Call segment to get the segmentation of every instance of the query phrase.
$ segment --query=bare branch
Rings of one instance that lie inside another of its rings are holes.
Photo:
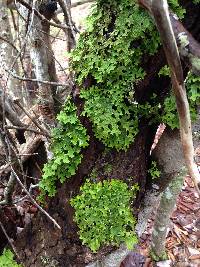
[[[24,77],[26,78],[22,77],[21,77],[12,72],[9,72],[13,77],[22,81],[29,81],[37,83],[47,84],[48,85],[62,86],[66,87],[71,85],[68,83],[63,84],[63,83],[56,82],[46,81],[35,79]]]
[[[11,42],[2,36],[0,36],[0,39],[7,43],[18,52],[19,52],[19,51],[15,45]]]
[[[35,118],[32,117],[21,104],[18,100],[19,99],[15,99],[14,102],[16,104],[21,108],[24,112],[32,121],[42,132],[44,132],[47,137],[51,138],[51,136],[48,131],[39,124],[35,119]]]
[[[36,136],[35,138],[31,138],[25,145],[25,146],[20,147],[18,154],[24,155],[22,156],[21,157],[21,161],[22,163],[26,161],[30,156],[31,155],[35,152],[39,145],[41,144],[42,140],[41,136]],[[8,175],[11,170],[11,166],[12,162],[6,164],[1,166],[0,169],[0,177],[4,177],[4,176]]]
[[[192,68],[193,72],[197,74],[198,75],[200,75],[200,45],[193,37],[184,27],[176,15],[169,11],[169,16],[174,35],[175,35],[176,40],[180,55],[184,62],[188,64],[190,68]],[[152,14],[152,8],[151,4],[152,2],[148,0],[138,0],[139,4],[145,8]]]
[[[26,125],[24,127],[10,126],[5,126],[6,129],[12,129],[21,130],[33,132],[37,134],[47,136],[48,138],[47,134],[41,131],[38,131],[34,129],[28,127],[30,126]]]
[[[26,1],[22,0],[17,0],[17,1],[29,10],[34,12],[34,13],[41,21],[46,22],[50,25],[58,28],[65,29],[69,29],[70,27],[65,25],[59,24],[54,23],[50,21],[37,10],[36,9],[31,7]]]
[[[24,191],[30,199],[33,204],[47,217],[50,221],[52,221],[55,226],[59,229],[61,229],[60,225],[54,220],[56,219],[54,219],[39,205],[31,195],[24,185],[23,184],[14,170],[12,166],[11,165],[11,170],[15,177],[18,182],[23,189]]]
[[[4,104],[3,101],[3,97],[1,96],[1,92],[4,90],[0,88],[0,114],[2,114],[4,108],[6,118],[14,125],[16,126],[23,127],[24,125],[21,121],[14,108],[14,104],[11,99],[7,97],[4,100]]]
[[[81,0],[83,1],[78,1],[73,3],[71,6],[73,8],[78,6],[81,5],[89,3],[95,2],[95,0]]]
[[[12,240],[8,235],[4,226],[0,220],[0,226],[9,243],[14,252],[18,259],[20,259],[20,258],[14,245],[13,246],[13,241]],[[2,211],[0,208],[0,215]]]
[[[167,0],[152,0],[152,4],[150,10],[154,18],[161,37],[161,38],[169,66],[171,71],[171,75],[172,83],[176,100],[177,109],[179,117],[180,128],[180,132],[184,156],[185,160],[189,173],[192,178],[199,193],[200,177],[197,166],[194,161],[194,150],[192,136],[191,122],[190,115],[189,106],[186,93],[181,63],[179,53],[174,34],[169,15]]]
[[[66,29],[67,46],[67,51],[70,52],[73,47],[74,47],[76,42],[74,29],[71,17],[70,8],[66,2],[62,0],[58,0],[58,2],[63,12],[66,25],[69,25],[70,28],[67,31]]]
[[[83,1],[78,1],[71,4],[71,8],[75,8],[81,5],[90,3],[94,3],[97,1],[93,0],[81,0]],[[54,13],[57,15],[63,12],[62,8],[60,8]]]

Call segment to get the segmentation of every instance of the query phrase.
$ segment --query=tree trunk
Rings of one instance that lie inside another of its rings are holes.
[[[12,35],[9,17],[6,1],[2,0],[0,2],[0,61],[1,73],[3,70],[4,74],[4,77],[7,77],[8,81],[7,80],[8,86],[8,93],[13,96],[19,98],[22,103],[24,102],[23,90],[23,86],[22,84],[19,80],[14,78],[9,72],[13,72],[17,75],[19,75],[19,70],[18,59],[16,59],[17,55],[17,50],[13,47],[14,41]],[[14,66],[13,62],[15,62]],[[6,80],[4,80],[5,84]]]
[[[133,206],[138,208],[142,197],[145,193],[145,188],[147,181],[148,171],[149,153],[157,125],[150,125],[148,119],[140,121],[139,132],[134,142],[126,152],[118,152],[114,150],[106,150],[103,144],[98,141],[93,135],[91,123],[84,117],[81,122],[85,126],[90,137],[90,142],[88,148],[83,151],[83,159],[75,175],[69,179],[69,181],[62,185],[58,184],[58,191],[56,196],[52,199],[48,199],[46,208],[49,213],[61,226],[61,230],[56,229],[39,211],[35,218],[27,225],[25,229],[17,238],[15,245],[25,267],[57,266],[62,267],[71,266],[80,267],[102,258],[102,256],[116,249],[117,248],[111,246],[101,249],[97,254],[93,254],[89,249],[81,244],[78,235],[78,229],[73,220],[74,211],[70,204],[70,199],[78,193],[80,187],[89,176],[99,181],[108,178],[117,178],[126,181],[130,186],[134,183],[139,183],[140,189],[136,202]],[[162,48],[153,56],[144,55],[143,67],[146,73],[144,80],[137,83],[135,89],[136,102],[143,103],[148,99],[152,92],[157,93],[162,102],[168,91],[170,82],[169,78],[163,77],[159,78],[157,74],[162,66],[166,64],[164,54]],[[54,65],[51,73],[50,65],[54,62],[47,57],[50,55],[48,51],[49,43],[48,35],[43,34],[49,32],[49,25],[40,21],[35,16],[31,30],[31,57],[35,66],[36,79],[40,80],[49,81],[56,80]],[[42,115],[48,120],[54,121],[55,105],[52,86],[43,84],[38,82],[39,87],[40,105]],[[174,161],[170,163],[165,154],[165,161],[160,164],[164,169],[165,177],[170,178],[178,172],[183,163],[181,159],[177,168],[173,165]],[[175,150],[177,145],[173,135],[172,141],[175,143],[164,141],[165,146],[173,147],[173,156],[176,160],[177,155]],[[83,103],[78,99],[75,91],[73,99],[79,111],[82,109]],[[169,182],[165,180],[161,182],[163,186]],[[47,40],[44,46],[43,39]],[[92,175],[96,173],[96,178]],[[180,149],[178,153],[182,153]]]
[[[21,12],[28,21],[27,37],[29,41],[30,49],[30,56],[32,63],[34,67],[35,76],[38,81],[38,106],[41,114],[44,120],[49,124],[54,124],[55,114],[55,105],[53,97],[53,94],[55,94],[56,89],[55,85],[53,86],[49,84],[45,84],[39,81],[52,82],[50,81],[56,82],[57,80],[55,65],[54,56],[51,46],[50,37],[50,26],[47,21],[42,22],[41,19],[27,11],[28,10],[21,5]],[[38,9],[40,8],[40,4],[36,3]],[[48,16],[48,14],[45,15]]]
[[[91,131],[91,127],[86,120],[85,123],[90,132],[90,145],[84,152],[84,156],[81,164],[75,176],[59,188],[56,197],[48,202],[48,211],[52,217],[56,219],[62,229],[61,231],[58,230],[39,213],[33,220],[30,226],[27,227],[18,238],[15,244],[25,266],[36,267],[40,267],[46,258],[47,264],[43,266],[53,266],[53,261],[56,266],[62,267],[71,266],[84,266],[90,262],[101,258],[103,254],[106,254],[114,249],[113,246],[101,249],[98,254],[93,254],[89,249],[82,245],[77,234],[78,229],[76,225],[73,221],[73,216],[74,212],[69,202],[70,198],[77,194],[81,185],[86,178],[95,170],[101,179],[108,177],[118,178],[133,183],[137,182],[140,186],[141,192],[138,197],[138,203],[145,189],[148,158],[152,137],[150,129],[147,125],[142,126],[134,144],[129,148],[127,152],[119,152],[111,151],[107,153],[104,152],[104,146],[97,141],[93,136]],[[112,166],[108,173],[107,165]]]

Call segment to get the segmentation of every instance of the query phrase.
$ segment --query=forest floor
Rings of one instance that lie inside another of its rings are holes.
[[[158,266],[162,266],[191,267],[200,267],[200,201],[193,183],[190,177],[188,175],[185,179],[183,187],[177,201],[176,208],[173,213],[171,217],[171,225],[169,226],[166,244],[167,253],[170,260],[162,263]],[[152,213],[148,221],[148,225],[145,232],[141,236],[137,251],[148,258],[149,254],[149,247],[151,239],[151,235],[154,221],[154,213]],[[147,258],[148,266],[152,266],[151,262]]]

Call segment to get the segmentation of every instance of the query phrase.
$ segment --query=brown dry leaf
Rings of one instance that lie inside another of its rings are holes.
[[[189,258],[189,260],[193,260],[200,259],[200,254],[193,254],[195,255],[191,255]]]
[[[175,224],[174,225],[174,229],[179,232],[183,233],[184,235],[188,235],[188,232],[184,230],[183,230]]]

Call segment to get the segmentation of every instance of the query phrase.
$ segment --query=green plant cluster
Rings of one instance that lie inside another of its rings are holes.
[[[137,239],[134,231],[135,219],[132,214],[131,208],[130,207],[131,201],[135,196],[138,186],[136,185],[130,190],[127,185],[127,184],[119,180],[114,179],[110,181],[104,180],[103,182],[91,183],[88,179],[86,182],[80,189],[80,194],[71,200],[71,204],[75,210],[75,220],[80,230],[79,234],[83,244],[85,244],[95,253],[102,245],[118,245],[122,242],[125,242],[128,248],[132,249],[133,245],[137,242]]]
[[[14,255],[11,250],[7,249],[4,249],[3,253],[0,257],[0,267],[22,267],[22,265],[17,263],[13,258],[14,258]]]
[[[101,140],[107,147],[126,150],[133,141],[138,131],[138,117],[141,117],[137,103],[130,104],[127,100],[128,96],[134,90],[134,86],[140,80],[144,78],[145,73],[141,66],[141,61],[145,55],[153,55],[157,50],[160,45],[160,40],[158,32],[148,13],[138,6],[137,1],[131,0],[110,0],[106,1],[98,0],[92,14],[88,19],[88,23],[87,32],[82,34],[79,40],[77,48],[74,51],[72,57],[72,67],[76,73],[76,81],[81,87],[87,78],[91,76],[95,83],[88,88],[82,88],[81,93],[81,97],[85,100],[84,115],[87,115],[93,123],[93,129],[97,138]],[[179,5],[177,0],[170,0],[169,3],[172,9],[182,18],[185,11]]]
[[[143,54],[143,50],[150,54],[154,54],[159,45],[159,39],[158,34],[152,22],[147,13],[142,10],[134,1],[128,0],[116,1],[98,1],[93,13],[88,19],[88,27],[87,32],[80,37],[77,47],[73,53],[72,58],[72,65],[76,73],[77,82],[82,85],[87,77],[93,77],[95,84],[89,88],[82,88],[81,93],[81,97],[85,100],[84,115],[87,115],[93,123],[93,129],[97,138],[101,140],[107,147],[115,148],[118,150],[123,149],[127,149],[134,139],[138,131],[138,118],[137,120],[138,110],[137,103],[130,105],[126,99],[129,94],[133,89],[132,84],[144,78],[145,73],[140,65]],[[152,34],[146,39],[147,32]]]
[[[200,102],[200,77],[195,75],[190,72],[189,73],[186,80],[186,87],[188,99],[190,107],[190,113],[192,122],[193,121],[195,121],[197,117],[197,106]],[[166,97],[165,101],[164,102],[164,112],[162,118],[161,118],[163,122],[170,126],[172,129],[179,128],[179,123],[178,116],[176,108],[176,104],[175,97],[171,92],[170,96]]]
[[[76,74],[76,79],[81,88],[81,96],[84,100],[84,110],[82,115],[88,116],[93,124],[93,129],[96,136],[101,141],[109,148],[121,149],[126,150],[133,141],[138,131],[138,125],[141,117],[148,117],[153,114],[154,116],[158,109],[148,103],[140,105],[134,100],[134,86],[139,80],[143,79],[145,74],[140,65],[144,55],[153,55],[157,50],[160,45],[160,41],[158,33],[150,17],[143,9],[138,6],[137,1],[129,0],[107,0],[109,1],[98,0],[92,13],[88,20],[88,27],[86,32],[81,35],[77,46],[72,55],[72,67]],[[44,173],[40,184],[41,192],[46,193],[50,196],[54,196],[56,192],[56,182],[59,181],[63,183],[66,179],[74,175],[82,157],[81,153],[81,149],[87,146],[89,138],[86,133],[86,129],[82,126],[76,114],[76,108],[70,99],[66,103],[58,117],[59,126],[53,130],[51,150],[54,156],[44,167],[43,171]],[[174,11],[182,18],[184,10],[179,7],[177,0],[169,0],[170,4]],[[95,81],[89,88],[85,88],[84,85],[89,78]]]
[[[151,166],[149,170],[148,169],[148,173],[152,176],[151,177],[153,180],[159,178],[161,174],[161,172],[158,168],[157,163],[156,161],[152,161],[151,164]]]
[[[82,158],[81,149],[87,147],[88,145],[89,138],[86,132],[86,130],[82,125],[76,113],[77,111],[75,106],[70,99],[65,103],[65,104],[61,112],[57,115],[57,120],[59,124],[57,128],[53,129],[52,134],[52,139],[51,150],[53,153],[53,158],[47,163],[45,165],[43,169],[43,174],[42,179],[40,182],[40,188],[43,192],[48,194],[50,196],[54,196],[56,192],[56,183],[58,180],[63,183],[70,177],[76,173],[77,168],[80,163]]]

